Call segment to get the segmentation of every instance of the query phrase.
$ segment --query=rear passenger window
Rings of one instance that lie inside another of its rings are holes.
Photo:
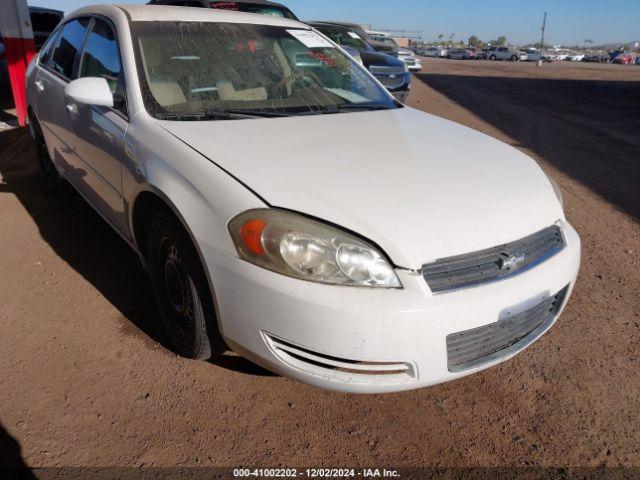
[[[86,42],[81,64],[79,77],[98,77],[105,78],[109,85],[111,92],[115,94],[122,71],[120,55],[117,40],[114,32],[110,25],[100,19],[96,19],[89,34]]]
[[[56,42],[51,65],[52,69],[67,79],[72,79],[75,60],[78,53],[81,48],[90,19],[88,18],[83,18],[70,21],[63,28]]]

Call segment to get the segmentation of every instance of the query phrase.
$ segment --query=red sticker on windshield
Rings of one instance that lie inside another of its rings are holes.
[[[231,10],[237,11],[239,8],[237,2],[210,2],[209,4],[210,8],[216,9]]]
[[[328,66],[333,68],[337,68],[335,61],[331,58],[325,55],[321,52],[318,52],[308,51],[308,55],[312,58],[313,58],[322,62]]]

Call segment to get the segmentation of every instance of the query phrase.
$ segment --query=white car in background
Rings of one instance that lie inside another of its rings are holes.
[[[565,59],[573,62],[581,62],[585,58],[585,54],[583,53],[577,53],[575,54],[571,54]]]
[[[492,60],[522,61],[527,59],[526,54],[514,48],[510,47],[498,47],[494,46],[488,48],[487,53],[487,59]]]
[[[419,49],[419,55],[426,57],[443,58],[447,58],[447,49],[439,47],[428,47]]]
[[[417,72],[422,70],[421,60],[410,50],[402,48],[398,50],[397,56],[400,60],[404,62],[408,69],[413,72]]]
[[[414,389],[466,376],[513,357],[543,335],[558,318],[574,286],[580,263],[580,238],[565,218],[560,191],[533,160],[513,147],[468,128],[399,104],[375,78],[337,45],[300,22],[275,17],[207,9],[135,5],[82,7],[65,18],[27,70],[29,120],[44,177],[52,188],[67,180],[139,255],[149,273],[160,317],[176,352],[188,358],[206,359],[228,347],[270,370],[322,388],[351,392],[374,393]]]
[[[555,59],[555,56],[553,55],[535,48],[529,48],[524,51],[524,53],[526,56],[526,61],[535,62],[542,61],[546,62],[550,62]]]
[[[542,53],[540,50],[533,48],[529,48],[523,51],[523,52],[526,56],[526,61],[532,61],[536,62],[543,59]]]

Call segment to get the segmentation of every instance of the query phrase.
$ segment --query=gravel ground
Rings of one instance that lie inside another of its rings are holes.
[[[640,277],[640,67],[555,63],[537,69],[533,64],[424,60],[424,73],[418,75],[408,104],[485,132],[529,153],[562,187],[567,215],[583,239],[583,265],[572,299],[556,326],[542,339],[513,360],[479,374],[436,387],[391,395],[361,396],[324,392],[266,372],[233,355],[211,364],[180,359],[164,347],[165,340],[158,326],[145,275],[133,253],[79,198],[51,198],[39,183],[32,144],[24,130],[0,131],[0,371],[0,464],[26,464],[33,467],[105,466],[396,466],[538,466],[549,467],[640,466],[640,363]]]

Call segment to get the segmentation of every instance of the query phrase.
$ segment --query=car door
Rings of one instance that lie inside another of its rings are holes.
[[[127,114],[126,97],[120,50],[115,27],[108,20],[101,17],[95,17],[89,29],[80,58],[78,69],[78,78],[97,77],[106,79],[114,98],[114,108],[82,104],[75,102],[69,98],[65,99],[72,129],[74,133],[71,145],[81,163],[83,175],[76,177],[78,189],[97,210],[123,234],[126,230],[126,222],[122,192],[122,168],[124,157],[123,141],[129,124]]]
[[[34,83],[36,88],[36,113],[54,162],[58,168],[69,181],[75,184],[74,177],[75,169],[78,162],[72,147],[72,130],[69,113],[65,107],[64,96],[64,90],[67,84],[75,77],[79,55],[89,25],[91,21],[90,17],[73,18],[64,24],[55,38],[51,58],[48,58],[48,50],[46,46],[40,59],[38,69]]]

